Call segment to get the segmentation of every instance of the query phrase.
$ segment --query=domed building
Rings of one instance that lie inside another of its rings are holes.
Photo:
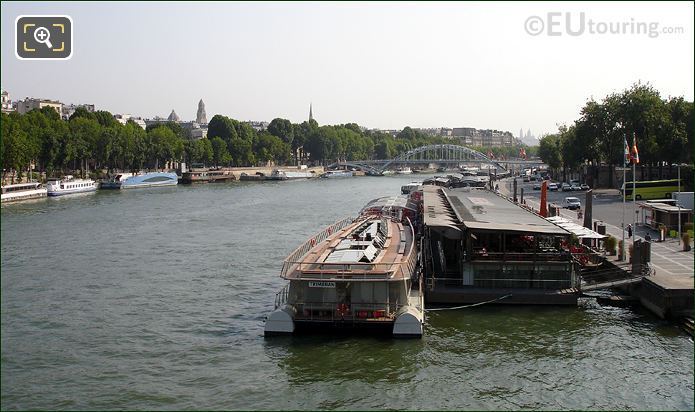
[[[174,109],[172,109],[172,111],[170,115],[169,115],[167,119],[168,121],[179,122],[180,120],[179,116],[176,113]]]

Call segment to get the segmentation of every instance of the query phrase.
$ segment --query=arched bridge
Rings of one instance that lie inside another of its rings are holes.
[[[509,163],[529,163],[525,161],[500,161],[490,158],[479,152],[464,146],[449,144],[436,144],[417,147],[388,160],[357,160],[346,162],[339,162],[328,166],[329,168],[338,167],[349,167],[359,169],[371,174],[379,174],[391,167],[397,165],[410,165],[435,163],[440,164],[456,164],[467,163],[488,164],[496,167],[498,171],[507,172]]]

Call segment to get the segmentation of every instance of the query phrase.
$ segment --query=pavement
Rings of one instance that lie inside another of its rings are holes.
[[[658,232],[646,226],[637,225],[633,233],[634,238],[643,239],[648,232],[651,238],[651,265],[655,270],[654,281],[671,287],[684,288],[692,288],[695,282],[694,255],[693,248],[688,252],[683,251],[678,238],[668,238],[662,242],[658,242]],[[598,189],[593,192],[594,196],[592,216],[594,221],[602,221],[606,226],[607,233],[621,240],[623,236],[621,226],[623,210],[623,205],[617,189]],[[524,183],[518,187],[524,187],[524,199],[527,205],[538,211],[540,207],[540,190],[533,191],[529,183]],[[566,196],[574,196],[583,199],[585,195],[584,192],[576,193],[548,192],[549,202],[560,204],[559,198]],[[561,209],[560,215],[583,226],[583,219],[579,219],[576,211]],[[513,179],[509,178],[500,182],[500,190],[503,195],[511,197]],[[628,219],[631,215],[632,205],[627,202],[625,215]],[[627,232],[624,239],[629,242]],[[626,224],[631,222],[625,220]]]

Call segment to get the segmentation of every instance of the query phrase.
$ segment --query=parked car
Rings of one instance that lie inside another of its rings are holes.
[[[575,183],[571,184],[571,190],[574,191],[580,191],[582,190],[580,185],[578,183]]]
[[[547,187],[549,191],[556,191],[558,190],[558,186],[557,183],[552,182],[550,183],[549,183]]]
[[[571,185],[568,183],[562,183],[561,187],[561,191],[565,192],[566,191],[571,191]]]
[[[571,210],[579,209],[581,208],[581,204],[580,200],[576,197],[565,197],[564,207]]]
[[[581,184],[580,186],[581,190],[589,190],[591,189],[589,185],[585,184]]]
[[[530,180],[529,176],[525,175],[523,178],[523,182],[529,182]]]
[[[541,188],[541,183],[534,183],[533,188],[533,190],[540,190]]]

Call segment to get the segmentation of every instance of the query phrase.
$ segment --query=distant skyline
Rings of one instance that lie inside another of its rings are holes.
[[[92,103],[99,109],[148,117],[167,117],[173,108],[183,120],[195,120],[199,99],[205,102],[208,119],[218,113],[242,120],[268,121],[279,116],[298,123],[307,119],[311,103],[314,117],[320,124],[357,123],[368,128],[399,129],[406,127],[470,127],[514,131],[531,129],[536,137],[556,131],[558,124],[570,124],[590,97],[599,100],[608,94],[621,91],[638,81],[651,84],[665,96],[683,96],[692,102],[694,70],[693,3],[297,3],[144,3],[2,2],[0,86],[15,100],[31,97],[57,99],[67,103]],[[69,14],[74,20],[74,55],[69,61],[18,61],[14,54],[14,18],[29,14]],[[599,25],[622,24],[623,33],[570,35],[529,34],[528,24],[538,15],[548,24],[549,13],[573,19],[574,31],[580,15]],[[634,32],[640,22],[680,31],[652,36]]]

